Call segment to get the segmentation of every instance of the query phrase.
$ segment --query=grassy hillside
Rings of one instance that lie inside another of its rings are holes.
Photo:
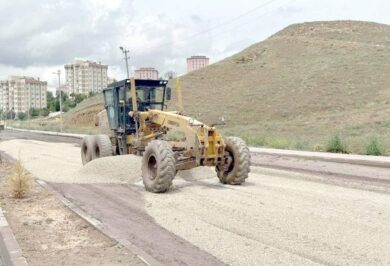
[[[337,134],[347,143],[350,152],[364,153],[366,144],[376,138],[384,151],[390,155],[390,26],[367,22],[339,21],[337,22],[317,22],[292,25],[279,32],[262,42],[255,44],[239,53],[206,68],[189,74],[182,77],[184,102],[186,113],[210,124],[223,115],[227,124],[219,127],[225,134],[242,136],[252,145],[313,150],[325,150],[328,139]],[[66,115],[66,121],[76,127],[93,127],[95,114],[103,108],[102,98],[98,96],[89,99]],[[170,109],[174,109],[174,100],[170,105]]]
[[[186,112],[204,121],[213,122],[222,115],[228,124],[222,128],[228,134],[241,136],[254,144],[270,146],[322,150],[332,135],[338,134],[347,142],[349,150],[353,152],[364,152],[364,144],[376,137],[380,143],[389,153],[390,144],[390,26],[365,22],[340,21],[338,22],[319,22],[291,25],[263,42],[258,43],[231,57],[205,68],[182,77],[184,101]]]
[[[77,105],[74,109],[70,109],[68,112],[63,114],[63,132],[75,133],[90,134],[98,134],[101,130],[97,127],[95,127],[95,115],[99,112],[104,109],[103,100],[102,95],[97,95],[92,97],[88,98]],[[60,131],[60,121],[59,117],[40,117],[29,120],[23,121],[8,121],[8,125],[13,126],[18,128],[22,128],[38,130],[53,131]]]

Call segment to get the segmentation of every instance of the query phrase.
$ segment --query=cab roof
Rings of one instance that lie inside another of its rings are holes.
[[[166,86],[168,82],[167,80],[151,80],[135,79],[135,86],[138,87],[153,87]],[[130,82],[130,80],[129,79],[125,79],[123,80],[109,84],[108,83],[108,88],[104,89],[104,90],[112,88],[127,86],[129,86]]]

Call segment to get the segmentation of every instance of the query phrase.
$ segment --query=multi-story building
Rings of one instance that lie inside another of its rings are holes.
[[[159,73],[155,68],[149,67],[142,67],[136,70],[135,71],[135,79],[153,80],[155,80],[159,79]]]
[[[107,75],[108,65],[102,65],[100,62],[98,63],[90,61],[86,61],[76,60],[71,64],[65,65],[65,82],[67,89],[67,93],[83,94],[87,95],[91,92],[95,93],[100,92],[107,86]]]
[[[27,77],[12,76],[7,80],[0,81],[0,107],[4,112],[13,110],[15,113],[26,112],[31,108],[40,109],[47,107],[47,98],[46,94],[47,90],[47,82],[34,79],[35,78]]]
[[[205,56],[192,56],[189,58],[187,58],[187,71],[188,73],[205,67],[209,65],[209,58]]]

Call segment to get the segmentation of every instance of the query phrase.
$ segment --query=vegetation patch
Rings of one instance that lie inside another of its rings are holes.
[[[8,178],[8,182],[11,194],[14,198],[18,198],[18,199],[26,197],[30,190],[31,190],[33,182],[31,181],[33,180],[31,176],[26,170],[23,165],[20,159],[16,161],[13,172]]]
[[[326,149],[327,152],[340,153],[348,153],[346,144],[344,142],[338,135],[333,135],[329,140],[327,144]]]
[[[370,155],[379,156],[383,155],[383,153],[381,148],[376,138],[374,138],[367,144],[365,148],[366,154],[366,155]]]

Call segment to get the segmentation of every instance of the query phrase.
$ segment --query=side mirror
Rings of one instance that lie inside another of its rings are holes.
[[[166,93],[165,98],[167,101],[171,100],[171,88],[169,87],[166,88]]]

